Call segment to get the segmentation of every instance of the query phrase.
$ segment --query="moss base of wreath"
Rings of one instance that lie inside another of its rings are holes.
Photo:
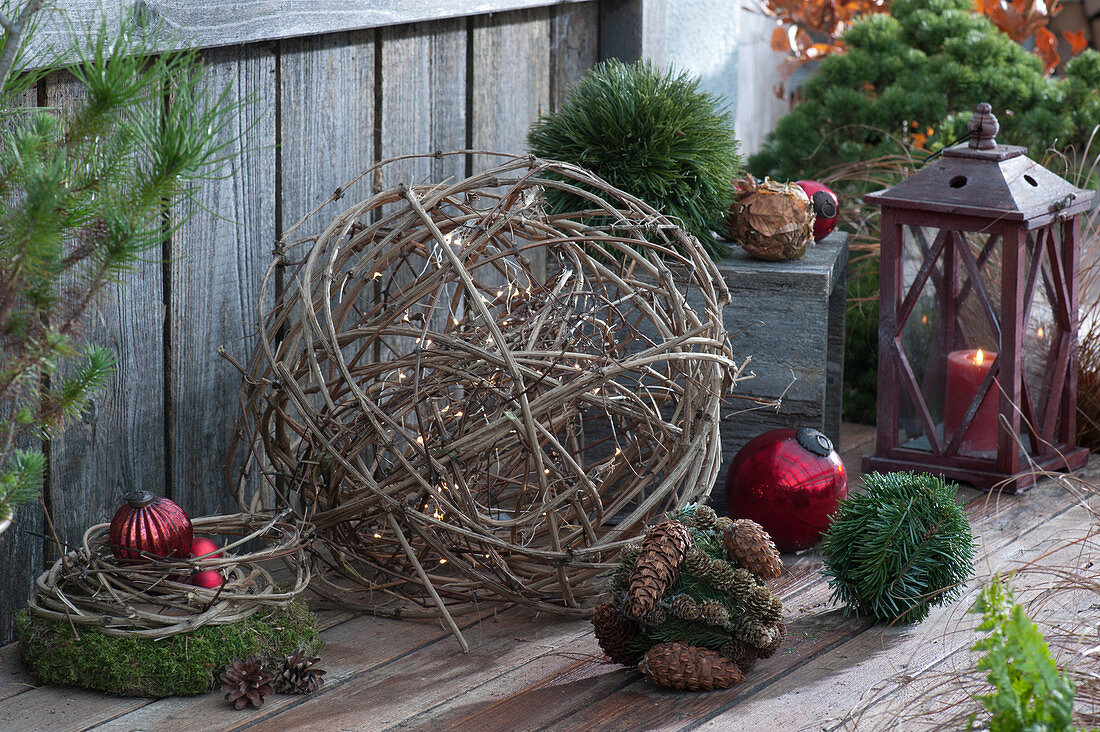
[[[23,662],[46,684],[85,687],[116,695],[160,698],[173,695],[195,695],[209,692],[218,687],[217,676],[231,660],[252,653],[271,658],[288,655],[298,648],[307,648],[309,655],[318,655],[323,642],[319,637],[316,618],[300,598],[286,608],[259,612],[236,624],[205,627],[161,640],[106,635],[93,628],[79,628],[79,639],[68,623],[43,619],[24,611],[15,617]]]

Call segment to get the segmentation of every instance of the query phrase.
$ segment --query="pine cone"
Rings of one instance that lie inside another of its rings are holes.
[[[765,649],[775,642],[775,638],[778,634],[777,627],[763,623],[753,617],[743,617],[731,623],[731,629],[733,637],[743,641],[758,649]]]
[[[643,543],[642,550],[635,563],[630,578],[630,584],[624,609],[628,616],[641,619],[654,609],[667,590],[671,587],[679,576],[680,566],[691,543],[691,538],[687,528],[676,521],[666,521],[650,530]]]
[[[739,666],[742,670],[747,670],[753,665],[759,654],[759,650],[741,639],[735,638],[731,638],[719,648],[719,653]]]
[[[655,645],[647,651],[637,668],[653,683],[676,690],[706,691],[727,688],[744,680],[744,675],[736,664],[715,651],[678,642]]]
[[[702,504],[697,504],[693,511],[691,517],[692,526],[699,530],[711,530],[715,528],[718,517],[714,510],[709,506]]]
[[[699,604],[700,615],[702,620],[710,625],[717,626],[723,626],[730,620],[730,613],[723,603],[716,600],[707,600]]]
[[[775,638],[771,643],[764,647],[757,650],[757,655],[761,658],[769,658],[774,655],[786,637],[786,628],[784,623],[780,622],[775,629]]]
[[[696,620],[700,619],[700,607],[693,598],[685,594],[679,594],[670,599],[673,616],[685,620]]]
[[[273,675],[264,668],[254,655],[250,654],[243,659],[236,659],[226,666],[220,677],[222,682],[221,691],[225,692],[226,700],[234,704],[235,708],[239,710],[250,704],[258,708],[262,706],[264,696],[272,692],[271,683]]]
[[[298,649],[292,655],[285,657],[283,666],[272,685],[276,692],[290,694],[309,694],[318,690],[324,683],[323,675],[327,672],[314,666],[321,659],[307,656],[304,649]]]
[[[641,653],[629,648],[629,643],[638,634],[638,627],[634,622],[620,613],[613,603],[605,603],[594,609],[592,619],[595,635],[600,646],[613,662],[626,666],[634,666],[641,657]]]
[[[748,519],[737,519],[723,533],[722,543],[728,556],[748,570],[754,575],[764,580],[774,579],[782,573],[783,565],[779,553],[772,539],[760,524]]]
[[[766,625],[773,625],[781,619],[783,608],[782,601],[763,586],[757,586],[742,599],[747,615]]]

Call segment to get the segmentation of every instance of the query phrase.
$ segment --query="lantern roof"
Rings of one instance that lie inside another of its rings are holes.
[[[971,133],[969,142],[946,148],[938,159],[928,163],[915,174],[891,188],[867,194],[864,200],[886,206],[1017,221],[1048,220],[1055,217],[1066,218],[1087,209],[1095,192],[1079,188],[1029,158],[1024,147],[997,144],[994,138],[999,126],[988,104],[981,102],[969,124]]]

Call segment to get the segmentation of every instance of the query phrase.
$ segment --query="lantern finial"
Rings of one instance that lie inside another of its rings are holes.
[[[970,149],[987,150],[996,147],[995,137],[999,130],[999,124],[997,118],[992,112],[992,108],[989,103],[983,102],[977,105],[975,113],[968,123],[968,129],[971,133],[969,144]]]

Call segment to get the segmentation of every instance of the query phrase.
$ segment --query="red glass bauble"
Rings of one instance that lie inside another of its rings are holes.
[[[193,539],[190,550],[190,555],[192,558],[199,557],[203,557],[207,559],[220,558],[223,554],[219,551],[220,547],[216,542],[208,538],[199,536]]]
[[[731,517],[752,519],[763,526],[781,551],[794,551],[810,547],[818,542],[840,500],[847,495],[847,479],[844,465],[829,439],[816,429],[775,429],[755,437],[740,450],[731,464],[726,480],[726,496]]]
[[[188,557],[192,547],[193,531],[190,519],[180,506],[169,499],[156,496],[146,491],[135,491],[125,495],[126,504],[119,508],[111,521],[109,535],[114,555],[119,561],[141,561],[150,557],[178,559]]]
[[[215,589],[222,585],[224,581],[220,572],[212,569],[195,573],[190,580],[192,585],[209,589]]]
[[[815,215],[815,219],[813,227],[815,241],[820,241],[834,229],[839,217],[839,201],[837,195],[830,189],[817,181],[807,180],[800,180],[795,183],[801,187],[810,198]]]

